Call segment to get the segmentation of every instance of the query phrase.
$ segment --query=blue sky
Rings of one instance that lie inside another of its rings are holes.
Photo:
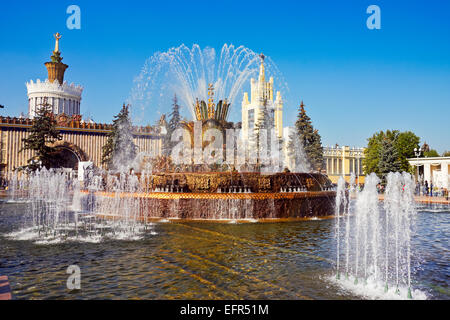
[[[163,51],[183,43],[190,47],[195,43],[220,49],[224,43],[245,46],[257,52],[263,52],[275,62],[287,81],[290,91],[284,119],[286,125],[292,124],[295,119],[295,110],[301,99],[305,102],[308,113],[321,133],[324,145],[366,146],[368,137],[376,131],[390,129],[411,130],[440,152],[450,148],[450,1],[351,1],[182,1],[110,1],[2,1],[0,5],[0,103],[7,107],[0,111],[0,115],[17,115],[27,112],[26,81],[46,78],[44,62],[48,61],[54,46],[53,33],[62,33],[61,50],[64,60],[69,66],[65,77],[67,81],[84,85],[82,113],[91,115],[97,122],[110,122],[128,97],[134,81],[146,59],[158,51]],[[76,3],[81,9],[81,30],[68,30],[66,26],[66,7]],[[381,30],[369,30],[366,26],[366,7],[376,3],[381,9]]]

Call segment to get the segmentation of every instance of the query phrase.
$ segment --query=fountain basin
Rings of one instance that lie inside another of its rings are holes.
[[[122,193],[118,194],[111,192],[94,192],[97,201],[103,198],[131,198],[138,202],[139,211],[138,218],[167,218],[220,220],[225,219],[268,219],[301,218],[333,215],[335,191],[319,191],[317,192],[285,193],[172,193],[165,192],[145,193]]]
[[[151,175],[144,178],[140,176],[140,181],[145,183],[140,189],[148,192],[126,192],[100,191],[93,192],[83,191],[84,194],[91,194],[98,208],[103,208],[102,204],[117,203],[117,207],[124,208],[123,212],[119,212],[118,216],[123,215],[129,219],[130,215],[125,208],[132,208],[134,217],[140,219],[161,218],[223,220],[274,219],[303,218],[333,215],[336,192],[322,189],[330,189],[331,184],[326,176],[319,174],[287,173],[264,174],[256,173],[168,173]]]

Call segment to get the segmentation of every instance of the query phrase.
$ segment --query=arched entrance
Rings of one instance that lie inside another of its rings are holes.
[[[65,141],[57,141],[53,146],[56,150],[54,154],[54,166],[57,168],[66,168],[76,170],[78,170],[78,163],[81,161],[87,161],[87,157],[85,153],[77,146],[72,143]]]

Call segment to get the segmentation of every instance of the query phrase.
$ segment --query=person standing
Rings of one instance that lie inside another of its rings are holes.
[[[425,193],[427,197],[428,195],[429,190],[428,187],[428,182],[429,181],[425,180]]]

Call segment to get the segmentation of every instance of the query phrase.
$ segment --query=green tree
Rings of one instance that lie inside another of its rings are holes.
[[[266,130],[267,134],[267,138],[269,139],[267,146],[270,146],[270,135],[268,130],[271,128],[269,111],[267,107],[267,101],[264,101],[260,116],[256,115],[254,115],[258,117],[256,122],[255,125],[253,137],[254,143],[255,149],[256,147],[257,157],[257,165],[260,166],[260,160],[264,156],[260,154],[261,137],[261,134],[262,130]]]
[[[295,141],[299,141],[299,143],[302,143],[305,155],[312,169],[319,171],[323,168],[324,163],[323,154],[323,147],[321,141],[321,137],[318,130],[314,129],[310,117],[306,113],[304,106],[303,101],[302,101],[299,108],[299,112],[295,126],[295,130],[292,136],[291,134],[289,145],[288,143],[288,150],[291,155],[295,154],[295,150],[298,146],[295,145]],[[293,135],[297,135],[297,137],[293,136]]]
[[[169,156],[174,145],[172,141],[171,140],[173,132],[179,127],[181,120],[180,111],[180,107],[178,103],[178,100],[176,95],[174,95],[174,97],[172,107],[172,112],[169,114],[170,118],[169,122],[167,126],[167,132],[163,139],[163,154],[167,156]]]
[[[434,149],[431,149],[428,151],[423,152],[423,156],[426,157],[439,157],[439,153]]]
[[[414,153],[414,149],[419,147],[420,138],[410,131],[400,132],[397,130],[387,130],[386,132],[382,131],[376,133],[368,139],[368,145],[365,151],[365,159],[363,159],[363,165],[365,174],[375,173],[381,177],[382,173],[379,166],[381,150],[383,147],[383,141],[386,139],[390,141],[396,149],[397,158],[397,162],[400,168],[396,171],[401,171],[412,172],[413,168],[409,164],[407,159],[415,157]]]
[[[401,163],[399,159],[399,154],[396,146],[396,142],[386,137],[381,141],[379,150],[379,154],[378,171],[379,174],[385,183],[387,174],[390,172],[395,172],[400,171],[401,167]]]
[[[414,169],[409,163],[407,159],[410,158],[414,158],[415,156],[414,152],[414,148],[418,148],[420,142],[420,138],[410,131],[406,131],[404,132],[400,132],[397,137],[395,141],[395,145],[398,153],[398,158],[400,165],[400,170],[398,171],[403,171],[413,173]]]
[[[125,106],[124,104],[119,114],[114,117],[112,129],[108,136],[106,144],[102,147],[102,163],[107,165],[109,169],[117,170],[125,166],[135,159],[137,151],[137,148],[133,140],[132,130],[133,130],[131,121],[129,117],[129,105]]]
[[[178,104],[177,96],[175,94],[174,96],[172,108],[172,112],[170,114],[170,118],[168,128],[170,133],[171,133],[178,128],[179,125],[181,120],[180,111],[180,107]]]
[[[442,154],[443,157],[450,157],[450,151],[444,151]]]
[[[35,151],[35,156],[29,159],[28,160],[28,165],[22,168],[24,169],[37,170],[40,166],[48,168],[57,166],[57,157],[54,156],[57,151],[58,150],[50,145],[63,138],[56,126],[56,121],[52,113],[51,105],[47,101],[45,98],[43,104],[38,107],[36,111],[36,115],[33,120],[33,124],[29,130],[29,137],[22,139],[23,147],[18,151],[21,152],[24,150],[30,150]]]
[[[368,139],[368,145],[365,151],[365,157],[363,160],[363,166],[365,174],[367,175],[373,172],[380,176],[379,167],[378,169],[379,158],[381,146],[382,141],[386,138],[391,139],[389,140],[393,141],[398,133],[397,129],[392,131],[388,130],[387,129],[386,133],[382,131],[376,133]]]

